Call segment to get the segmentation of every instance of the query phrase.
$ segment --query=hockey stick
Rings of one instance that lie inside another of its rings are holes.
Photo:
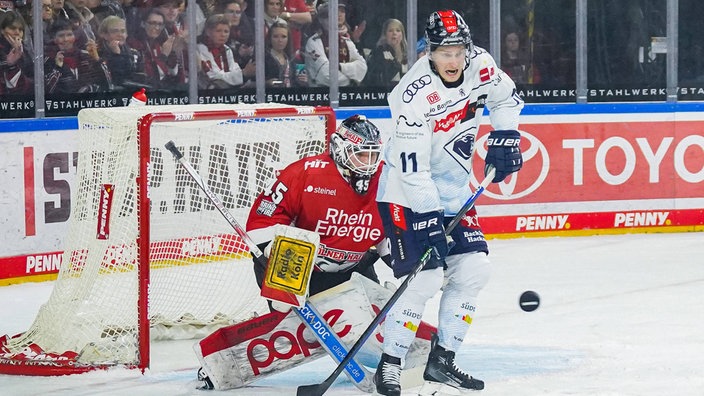
[[[348,362],[352,360],[375,330],[378,325],[385,317],[388,312],[406,289],[411,280],[421,271],[430,258],[433,251],[432,247],[424,252],[418,263],[408,275],[370,324],[351,349],[329,377],[319,384],[304,385],[297,387],[297,396],[319,396],[325,393],[340,374],[345,368]],[[494,178],[495,170],[492,168],[486,177],[447,226],[444,234],[448,236],[474,204],[477,199],[484,191]]]
[[[249,236],[246,231],[224,205],[222,201],[207,185],[190,163],[178,149],[173,141],[168,141],[165,146],[182,166],[232,227],[238,235],[247,245],[256,263],[266,268],[267,260],[263,253]],[[314,334],[327,353],[340,363],[348,355],[346,346],[342,342],[338,335],[333,331],[311,303],[307,300],[303,308],[292,307],[301,320]],[[372,376],[363,366],[351,359],[347,359],[343,368],[350,379],[360,390],[369,393],[373,392],[374,386]]]

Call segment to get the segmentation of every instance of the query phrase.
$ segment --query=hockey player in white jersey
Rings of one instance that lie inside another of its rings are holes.
[[[489,135],[485,174],[493,167],[496,172],[492,182],[500,182],[521,168],[520,135],[517,129],[523,103],[516,93],[513,81],[498,68],[493,58],[484,49],[473,46],[468,25],[456,11],[448,10],[431,13],[425,30],[428,55],[417,61],[391,93],[388,100],[396,127],[384,139],[384,163],[377,198],[386,234],[390,241],[394,275],[400,279],[409,273],[426,250],[433,248],[434,254],[389,312],[384,323],[383,353],[374,378],[378,394],[400,395],[399,372],[424,310],[426,301],[443,288],[438,315],[438,328],[424,373],[427,386],[484,389],[484,382],[465,373],[456,363],[454,354],[460,347],[476,313],[478,295],[491,275],[487,244],[478,222],[476,210],[471,208],[447,240],[445,227],[471,194],[470,177],[473,149],[484,107],[488,107],[493,130]]]

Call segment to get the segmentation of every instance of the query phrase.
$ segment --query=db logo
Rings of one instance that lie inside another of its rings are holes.
[[[440,101],[440,97],[438,93],[437,92],[433,92],[426,97],[429,104],[434,104]]]
[[[246,352],[250,365],[255,376],[260,375],[261,370],[270,366],[276,359],[285,360],[292,358],[293,356],[301,354],[306,357],[311,355],[311,351],[320,347],[319,342],[315,341],[310,342],[306,340],[303,334],[306,327],[304,324],[300,324],[294,334],[288,330],[281,330],[273,332],[268,339],[258,338],[251,341],[247,346]],[[344,311],[340,309],[333,309],[324,314],[323,317],[332,328],[341,316]],[[337,334],[341,339],[350,332],[351,326],[347,325]]]
[[[520,131],[521,135],[521,142],[520,146],[522,150],[523,164],[523,168],[518,172],[511,175],[502,182],[497,183],[501,194],[494,193],[487,190],[483,194],[493,199],[502,200],[509,200],[521,198],[530,194],[539,188],[547,177],[550,161],[547,149],[539,139],[533,135],[525,131]],[[487,152],[486,147],[486,141],[489,134],[485,134],[476,141],[476,154],[482,159],[481,166],[483,167]],[[480,184],[477,180],[477,175],[483,175],[483,170],[472,171],[472,183],[476,186]]]

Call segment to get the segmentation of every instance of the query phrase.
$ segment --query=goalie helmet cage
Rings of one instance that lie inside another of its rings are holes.
[[[260,297],[246,245],[163,145],[172,139],[240,223],[245,225],[248,212],[258,192],[266,188],[280,169],[303,157],[323,153],[327,148],[329,135],[335,128],[335,116],[332,108],[270,104],[220,105],[154,106],[80,110],[78,117],[78,166],[62,263],[53,291],[27,332],[0,338],[0,373],[28,375],[64,375],[117,366],[144,369],[149,367],[150,339],[204,337],[214,329],[269,312],[264,299]]]

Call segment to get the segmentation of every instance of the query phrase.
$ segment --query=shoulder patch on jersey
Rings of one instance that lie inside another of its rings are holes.
[[[494,74],[495,74],[495,70],[494,67],[489,66],[491,67],[487,67],[480,69],[479,73],[480,81],[483,82],[489,81]]]
[[[276,204],[272,202],[265,199],[264,199],[262,200],[261,200],[259,205],[257,208],[256,212],[257,214],[265,216],[270,217],[272,216],[277,206]]]

